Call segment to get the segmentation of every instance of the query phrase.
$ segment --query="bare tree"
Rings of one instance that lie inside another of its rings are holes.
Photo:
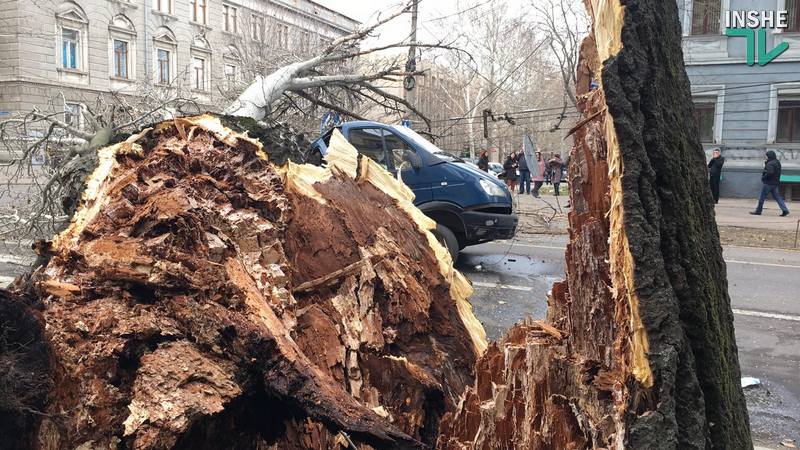
[[[49,236],[67,221],[76,207],[86,174],[93,170],[97,160],[96,150],[109,143],[113,136],[130,131],[147,123],[199,110],[192,100],[183,96],[180,87],[163,88],[141,85],[133,95],[112,92],[98,95],[93,99],[81,98],[81,109],[71,111],[63,94],[59,94],[44,107],[35,107],[30,111],[0,122],[0,151],[3,156],[0,174],[4,184],[0,191],[0,240],[16,242],[21,239]]]
[[[420,70],[409,72],[404,68],[405,56],[400,54],[392,55],[389,51],[410,46],[408,39],[366,48],[359,47],[362,41],[386,23],[410,11],[411,2],[377,20],[372,24],[320,47],[316,55],[290,62],[268,73],[261,71],[255,74],[255,79],[226,110],[227,114],[250,117],[260,119],[280,111],[299,97],[311,103],[341,112],[351,117],[360,117],[359,113],[346,107],[364,102],[379,105],[392,110],[400,111],[407,108],[424,121],[430,130],[431,124],[427,116],[405,100],[402,96],[380,86],[379,82],[399,83],[405,76],[425,74]],[[470,55],[453,45],[443,41],[431,43],[414,43],[416,47],[422,49],[441,49],[463,53],[462,58],[471,59]],[[252,56],[260,58],[257,51]]]
[[[581,5],[576,6],[577,0],[535,0],[530,3],[539,16],[539,24],[544,33],[549,37],[549,46],[552,51],[552,55],[558,63],[563,84],[565,98],[576,108],[577,104],[575,93],[577,80],[576,76],[579,48],[586,31],[587,17],[584,9]]]

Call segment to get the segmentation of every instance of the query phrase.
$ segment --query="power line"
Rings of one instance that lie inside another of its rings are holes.
[[[500,88],[510,77],[512,75],[524,65],[541,47],[544,43],[548,42],[548,39],[545,39],[534,48],[516,67],[503,78],[500,83],[496,86],[486,95],[472,106],[465,114],[465,116],[475,110],[475,108]],[[451,127],[455,125],[451,125]]]
[[[426,20],[423,22],[432,22],[459,15],[482,6],[490,3],[495,0],[488,0],[484,2],[477,4],[473,6],[457,12],[439,17],[431,19]]]

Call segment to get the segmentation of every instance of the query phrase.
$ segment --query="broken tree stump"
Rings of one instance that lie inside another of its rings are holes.
[[[45,449],[76,448],[347,448],[352,440],[362,448],[423,448],[436,443],[441,415],[454,408],[472,377],[473,364],[486,347],[485,335],[467,300],[472,287],[452,266],[447,252],[428,231],[436,225],[413,207],[411,191],[366,157],[362,157],[339,135],[333,137],[327,168],[291,163],[272,165],[261,142],[224,126],[219,119],[208,115],[163,122],[99,151],[99,165],[88,180],[82,203],[68,228],[46,246],[50,263],[34,272],[16,295],[40,300],[53,387],[30,446]]]
[[[569,213],[570,241],[566,255],[567,279],[552,288],[546,323],[564,334],[563,339],[548,333],[542,325],[530,322],[516,325],[477,362],[475,382],[455,412],[446,414],[438,446],[443,449],[577,449],[581,448],[680,449],[752,449],[745,401],[739,382],[740,374],[724,263],[707,182],[704,154],[694,127],[689,82],[683,67],[680,27],[676,2],[661,0],[585,0],[594,28],[582,45],[578,89],[581,113],[588,119],[577,126],[569,171],[573,211]],[[592,90],[590,80],[598,80],[600,87]]]

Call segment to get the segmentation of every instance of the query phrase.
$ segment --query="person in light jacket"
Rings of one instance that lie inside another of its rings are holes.
[[[547,169],[545,160],[542,157],[541,151],[536,151],[534,164],[532,166],[532,178],[534,186],[533,187],[532,195],[537,198],[540,196],[539,192],[544,182],[545,178],[545,174]]]

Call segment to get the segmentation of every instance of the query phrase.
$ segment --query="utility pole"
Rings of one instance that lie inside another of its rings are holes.
[[[419,0],[414,0],[412,7],[412,13],[411,28],[410,43],[407,62],[405,69],[408,74],[404,80],[404,90],[406,102],[410,105],[415,106],[415,78],[411,73],[416,72],[416,54],[417,32],[417,26],[418,8]],[[405,112],[404,119],[410,123],[412,111],[407,107]]]

